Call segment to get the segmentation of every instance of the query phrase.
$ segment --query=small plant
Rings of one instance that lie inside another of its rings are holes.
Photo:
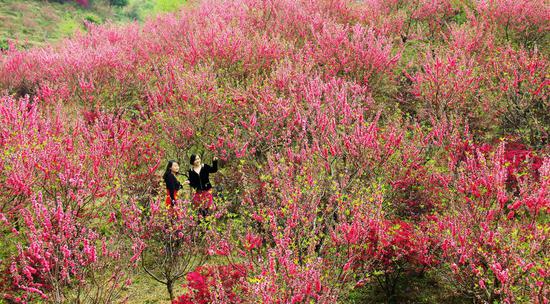
[[[84,19],[88,22],[96,24],[101,24],[102,22],[101,18],[96,15],[92,14],[87,14]]]

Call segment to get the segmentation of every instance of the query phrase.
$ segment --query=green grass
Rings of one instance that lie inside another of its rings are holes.
[[[141,269],[137,269],[135,274],[132,279],[132,284],[125,290],[124,297],[128,296],[128,303],[133,304],[131,303],[167,304],[171,303],[169,297],[167,290],[165,285],[160,284],[144,273]],[[185,281],[181,278],[174,287],[174,293],[177,298],[184,293],[182,285]]]
[[[85,31],[85,21],[100,24],[107,22],[120,23],[127,23],[135,20],[142,21],[151,16],[161,13],[177,11],[187,0],[130,0],[127,6],[123,7],[110,6],[107,0],[92,0],[90,8],[84,8],[74,3],[59,3],[42,0],[0,0],[0,49],[6,49],[9,41],[17,40],[18,45],[25,48],[44,45],[73,35],[77,30]]]
[[[178,0],[157,0],[154,7],[154,13],[170,12],[178,10],[181,6],[182,2]]]
[[[58,27],[58,30],[60,34],[60,36],[69,36],[73,34],[80,26],[79,25],[74,19],[66,18],[68,19],[63,19],[60,23]]]

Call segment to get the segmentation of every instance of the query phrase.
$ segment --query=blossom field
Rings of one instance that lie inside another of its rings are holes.
[[[162,288],[164,299],[176,304],[191,303],[550,303],[550,109],[549,105],[550,3],[546,0],[210,0],[189,3],[179,12],[125,25],[87,25],[87,32],[40,48],[21,49],[13,45],[0,56],[0,303],[143,303],[131,298],[130,288],[137,277],[148,277]],[[181,190],[175,208],[165,207],[166,190],[162,177],[168,160],[175,159],[186,172],[191,153],[200,154],[206,163],[219,156],[219,171],[211,176],[215,205],[210,216],[200,219],[190,200],[188,186]]]

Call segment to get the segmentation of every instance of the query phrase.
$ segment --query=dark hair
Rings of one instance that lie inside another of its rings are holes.
[[[190,159],[190,164],[193,165],[196,159],[197,155],[195,154],[191,154]]]
[[[173,163],[175,163],[178,161],[174,160],[169,160],[167,165],[166,170],[163,176],[163,179],[166,181],[170,173],[171,175],[171,169],[173,165]]]

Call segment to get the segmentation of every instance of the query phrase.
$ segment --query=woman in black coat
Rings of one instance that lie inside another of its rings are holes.
[[[192,154],[190,158],[190,163],[192,166],[188,173],[188,182],[191,188],[195,190],[192,201],[195,208],[198,208],[200,214],[204,216],[208,215],[209,208],[211,207],[213,202],[212,191],[212,186],[209,180],[209,174],[217,172],[218,168],[218,158],[214,156],[212,166],[201,163],[201,159],[199,155]]]
[[[171,159],[168,163],[166,170],[163,176],[163,178],[166,184],[167,193],[166,202],[167,207],[173,207],[177,199],[177,191],[182,189],[182,184],[177,180],[176,176],[179,171],[179,166],[177,162]],[[185,182],[188,183],[188,181]]]

